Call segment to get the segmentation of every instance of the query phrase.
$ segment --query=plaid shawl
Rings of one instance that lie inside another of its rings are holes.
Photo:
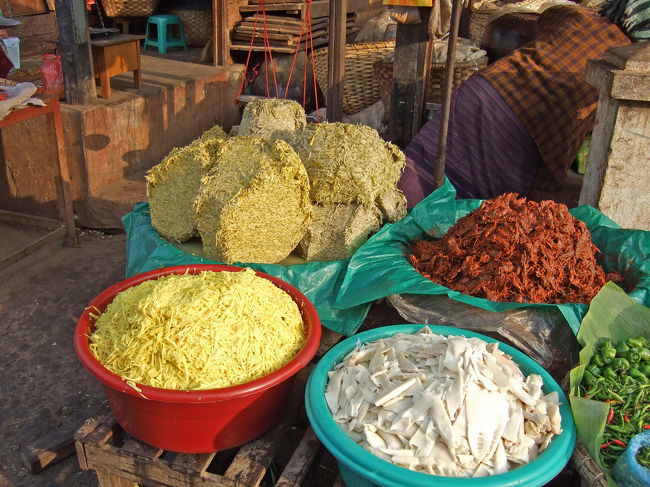
[[[489,81],[508,104],[527,129],[537,146],[543,162],[538,171],[538,180],[559,182],[563,180],[587,133],[593,128],[598,98],[598,91],[586,83],[584,75],[588,59],[599,59],[609,48],[630,44],[629,40],[619,28],[606,19],[577,6],[556,6],[545,10],[538,22],[538,34],[535,40],[477,73]]]

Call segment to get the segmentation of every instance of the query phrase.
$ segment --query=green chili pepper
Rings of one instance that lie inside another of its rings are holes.
[[[602,374],[602,369],[598,366],[597,365],[592,363],[592,364],[587,365],[586,369],[584,370],[588,371],[595,376],[598,376]]]
[[[650,360],[650,349],[649,349],[645,347],[641,347],[637,352],[639,355],[640,359],[646,361]]]
[[[640,358],[638,353],[631,351],[629,353],[628,351],[625,358],[632,364],[633,363],[638,363]]]
[[[617,356],[625,352],[629,351],[629,347],[622,341],[616,345]]]
[[[646,364],[641,366],[640,365],[639,369],[644,375],[649,376],[650,374],[650,364]]]
[[[630,364],[628,360],[624,358],[620,357],[614,359],[611,366],[613,369],[621,371],[625,371],[629,369],[630,368]]]
[[[615,358],[617,353],[615,348],[613,346],[609,340],[607,340],[602,343],[600,350],[600,354],[604,360],[610,359],[614,359]]]
[[[587,386],[591,387],[595,382],[596,378],[593,373],[588,370],[588,368],[584,370],[583,378],[584,382]]]
[[[640,348],[646,346],[645,339],[642,337],[639,337],[635,338],[629,338],[626,340],[626,344],[631,348],[637,347]]]
[[[594,354],[591,358],[590,363],[597,365],[598,367],[602,367],[606,364],[605,363],[602,356],[598,353],[596,354]]]
[[[613,368],[608,366],[604,368],[603,372],[603,376],[612,380],[616,380],[620,378]]]
[[[634,378],[639,382],[644,383],[642,384],[647,384],[650,382],[646,376],[646,375],[637,369],[635,369],[631,368],[628,372],[629,375]]]

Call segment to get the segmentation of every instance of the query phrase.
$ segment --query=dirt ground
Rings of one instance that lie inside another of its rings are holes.
[[[97,232],[83,231],[80,248],[63,247],[58,241],[49,245],[0,272],[0,319],[3,335],[0,345],[2,373],[0,384],[0,435],[3,439],[0,445],[0,486],[71,486],[88,487],[98,485],[94,473],[80,471],[75,455],[36,476],[23,467],[20,456],[21,447],[70,422],[84,420],[107,408],[99,383],[86,372],[78,361],[73,350],[72,339],[75,321],[89,300],[109,285],[122,279],[124,266],[124,235],[108,235]],[[4,254],[23,239],[31,232],[0,228],[0,250]]]

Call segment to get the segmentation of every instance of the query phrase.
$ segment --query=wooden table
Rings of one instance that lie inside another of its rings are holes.
[[[99,79],[101,90],[101,96],[104,98],[109,98],[111,93],[110,78],[129,71],[133,71],[134,75],[134,88],[141,88],[141,80],[140,41],[146,37],[141,35],[118,34],[91,41],[93,63],[95,78]]]
[[[11,111],[4,119],[0,120],[0,128],[19,123],[38,116],[46,116],[50,122],[55,144],[57,148],[55,182],[57,189],[57,206],[59,214],[59,220],[5,210],[0,210],[0,220],[15,223],[32,225],[50,229],[50,232],[6,257],[0,259],[0,269],[4,268],[33,252],[47,243],[65,235],[67,244],[75,245],[79,243],[78,236],[75,226],[70,185],[70,177],[64,143],[63,128],[59,100],[55,98],[44,98],[45,107],[31,106],[18,110]]]

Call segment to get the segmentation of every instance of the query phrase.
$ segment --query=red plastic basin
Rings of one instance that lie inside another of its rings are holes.
[[[89,315],[104,311],[118,293],[145,281],[171,274],[199,273],[206,270],[218,272],[241,272],[241,267],[203,264],[168,267],[137,275],[113,285],[102,292],[90,302],[77,322],[74,338],[74,348],[79,359],[89,372],[103,383],[109,404],[118,423],[131,435],[143,442],[167,450],[188,453],[206,453],[235,447],[258,437],[276,423],[284,411],[295,374],[309,363],[320,345],[321,323],[313,304],[296,288],[278,278],[259,272],[255,274],[270,281],[290,295],[299,307],[306,329],[307,340],[305,346],[287,365],[265,377],[240,385],[218,389],[187,391],[163,389],[138,384],[139,392],[127,385],[124,379],[105,368],[90,351],[88,337],[94,329],[95,320]]]

